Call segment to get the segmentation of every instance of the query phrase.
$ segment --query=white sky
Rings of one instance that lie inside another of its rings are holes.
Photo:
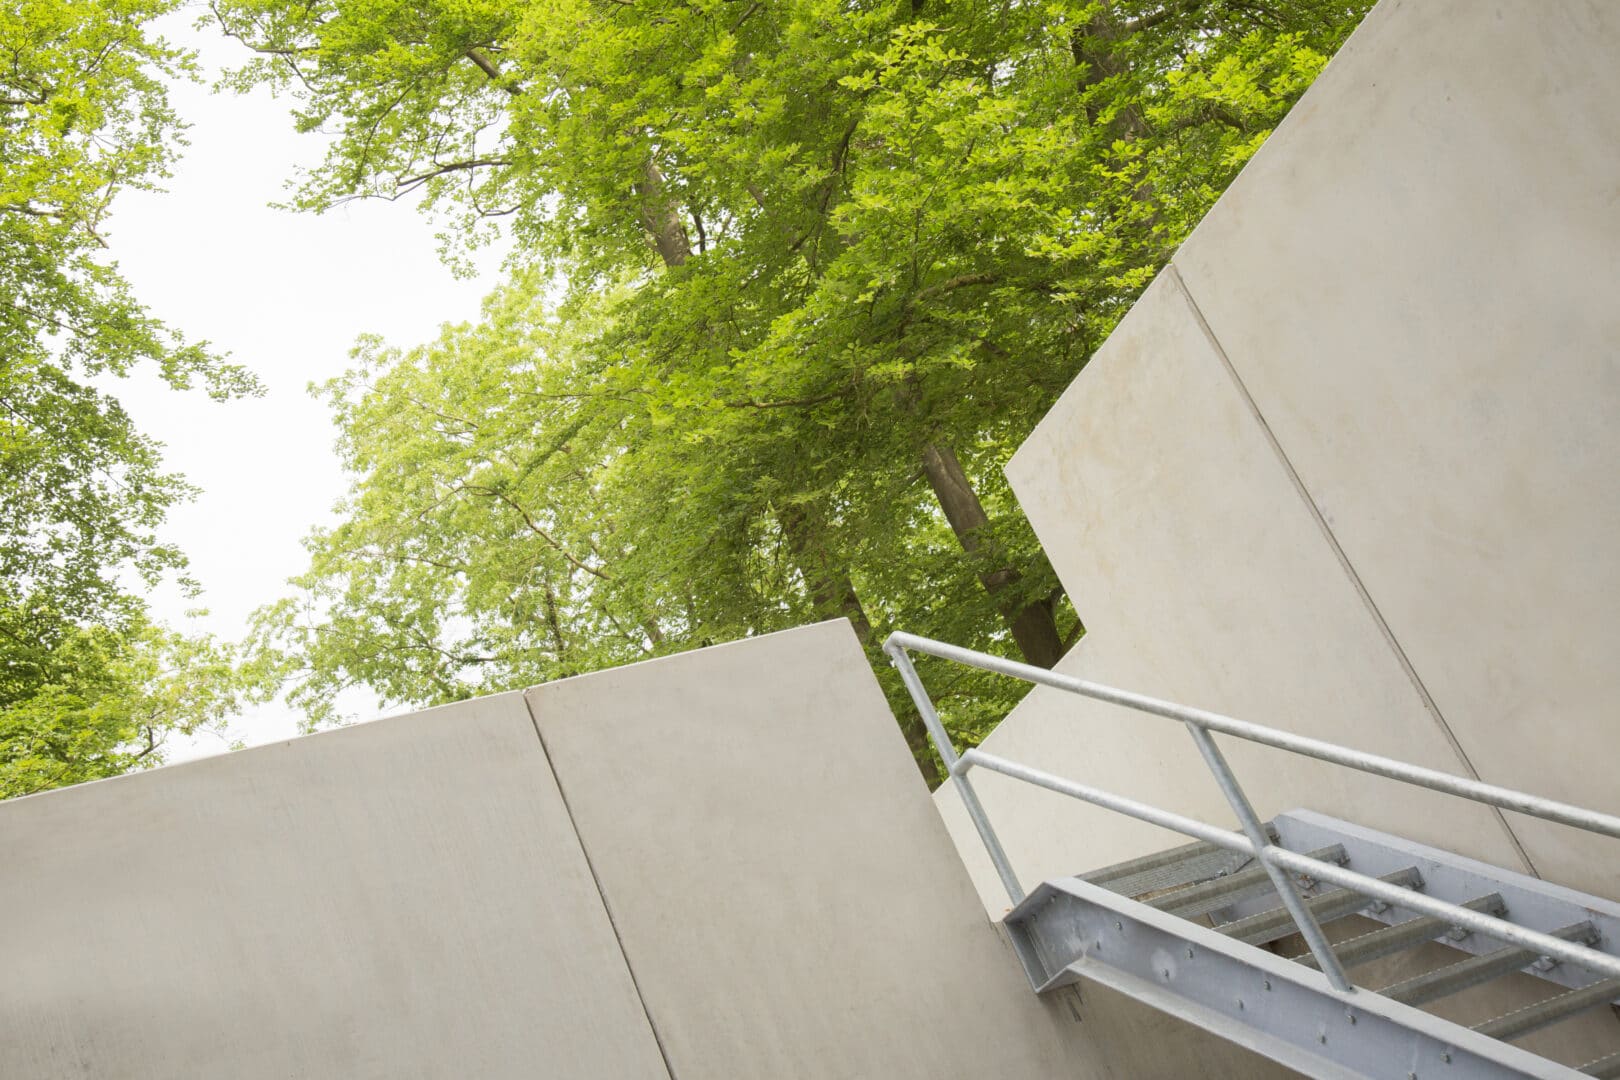
[[[405,203],[368,202],[316,216],[271,209],[298,163],[313,164],[322,152],[320,138],[293,133],[286,99],[213,93],[209,85],[175,87],[172,101],[190,127],[190,144],[163,194],[129,192],[118,198],[110,229],[110,249],[138,297],[160,318],[192,339],[206,339],[254,371],[268,389],[262,399],[216,403],[200,393],[176,394],[149,374],[103,383],[123,401],[142,431],[165,444],[165,462],[203,490],[195,502],[172,511],[164,534],[186,552],[205,593],[192,601],[170,587],[151,598],[154,614],[161,620],[239,640],[254,609],[287,593],[286,579],[306,566],[300,541],[313,525],[332,520],[331,507],[344,491],[328,411],[305,387],[344,371],[356,335],[374,331],[403,346],[432,338],[441,323],[474,318],[481,297],[495,285],[502,251],[481,252],[478,279],[458,280],[438,261],[432,223]],[[192,30],[193,12],[164,23],[165,36],[198,49],[209,78],[244,55],[239,46],[214,32]],[[297,716],[280,702],[251,711],[233,723],[230,735],[252,745],[294,735]],[[170,762],[220,752],[226,739],[172,740]],[[343,705],[363,717],[374,707],[363,695]],[[206,619],[187,620],[186,611],[198,605],[210,609]]]

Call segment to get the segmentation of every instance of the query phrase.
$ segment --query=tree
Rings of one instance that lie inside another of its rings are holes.
[[[199,385],[218,398],[255,391],[252,378],[199,344],[188,343],[143,309],[105,255],[104,221],[116,193],[127,188],[151,188],[163,178],[179,143],[181,125],[167,104],[164,80],[189,73],[190,59],[151,33],[152,20],[179,7],[179,0],[23,0],[0,11],[0,299],[0,710],[16,707],[66,678],[62,665],[88,633],[100,640],[144,640],[143,604],[121,584],[121,574],[149,583],[184,568],[182,555],[155,535],[166,509],[191,492],[181,479],[163,470],[156,444],[139,433],[114,397],[90,384],[92,376],[125,374],[140,364],[152,364],[177,390]]]
[[[292,88],[301,127],[338,132],[325,161],[304,176],[293,203],[317,211],[351,198],[420,194],[447,219],[450,251],[501,222],[519,242],[520,259],[567,275],[564,321],[590,311],[561,353],[505,352],[516,385],[531,375],[555,385],[498,404],[519,447],[491,457],[479,436],[415,433],[413,454],[476,470],[541,457],[576,463],[570,477],[518,471],[526,490],[449,488],[468,552],[526,516],[552,537],[577,520],[591,523],[580,542],[627,536],[635,622],[658,649],[812,614],[847,614],[871,648],[895,624],[1051,665],[1081,630],[998,469],[1359,18],[1363,2],[991,3],[675,0],[543,0],[439,4],[329,0],[291,7],[262,0],[219,0],[218,22],[260,54],[237,78]],[[318,537],[309,586],[371,626],[391,621],[377,579],[333,535]],[[483,355],[502,356],[495,315],[487,331],[457,331],[427,353],[365,352],[376,386],[358,400],[425,418],[395,394],[387,367],[448,374],[474,341]],[[949,689],[949,715],[970,739],[1009,698],[970,675]],[[469,569],[441,584],[418,628],[437,648],[482,578]],[[479,391],[434,406],[477,428],[501,391],[501,375],[486,375]],[[599,593],[582,547],[544,583],[504,580],[518,594],[544,597],[564,577]],[[359,468],[357,499],[398,494],[397,472]],[[402,516],[366,550],[399,552],[416,533],[417,517]],[[558,639],[583,657],[610,638],[584,623]],[[315,662],[358,674],[356,642]],[[348,437],[370,446],[382,438],[339,411]],[[336,642],[315,611],[308,640]],[[914,721],[907,731],[921,762],[928,757]]]
[[[253,689],[263,683],[262,674],[238,662],[237,651],[206,636],[189,637],[141,622],[123,633],[99,626],[77,628],[63,636],[46,659],[52,674],[34,684],[28,696],[0,705],[0,800],[161,764],[167,737],[173,733],[222,732],[228,717],[257,695]]]

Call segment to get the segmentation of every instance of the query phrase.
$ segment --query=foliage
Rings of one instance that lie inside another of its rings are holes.
[[[155,534],[167,508],[191,492],[181,479],[163,470],[156,444],[138,432],[114,397],[91,383],[96,376],[119,376],[148,363],[176,390],[196,386],[219,398],[255,391],[253,379],[200,344],[185,341],[142,308],[105,254],[104,222],[119,190],[154,187],[164,177],[180,141],[181,126],[167,102],[164,79],[187,76],[191,59],[150,32],[153,20],[179,7],[179,0],[15,0],[0,7],[0,424],[0,709],[15,709],[62,683],[64,661],[143,631],[140,602],[120,583],[123,574],[148,583],[184,567],[182,555]],[[80,718],[97,726],[85,736],[98,745],[104,721],[63,706],[61,723]]]
[[[442,216],[452,254],[502,222],[519,243],[518,262],[567,277],[560,306],[547,304],[549,277],[529,270],[492,302],[483,322],[406,353],[365,342],[355,374],[331,388],[356,489],[345,525],[314,537],[305,597],[270,612],[263,629],[304,651],[305,700],[317,711],[334,686],[362,681],[401,701],[432,701],[833,614],[849,615],[871,650],[895,626],[1049,663],[1081,629],[1000,475],[1000,466],[1317,72],[1368,5],[1360,0],[1089,2],[738,0],[313,1],[219,0],[216,19],[260,54],[236,79],[291,88],[302,128],[337,131],[326,160],[300,179],[292,204],[319,211],[350,198],[422,194]],[[967,675],[947,689],[949,717],[969,739],[1008,704],[1010,689]]]
[[[263,673],[239,662],[235,649],[205,636],[188,637],[138,621],[131,629],[121,632],[98,626],[69,631],[45,659],[50,673],[35,684],[27,696],[0,704],[0,800],[161,764],[166,736],[211,730],[222,733],[227,718],[256,696],[253,688],[263,683]]]

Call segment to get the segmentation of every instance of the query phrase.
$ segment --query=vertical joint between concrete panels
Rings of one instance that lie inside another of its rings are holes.
[[[1283,469],[1386,643],[1429,714],[1469,776],[1481,779],[1477,770],[1397,638],[1307,487],[1173,262],[1166,267],[1169,275]],[[1492,812],[1527,872],[1540,876],[1526,850],[1501,810],[1493,807]]]
[[[613,911],[583,835],[580,830],[566,791],[553,761],[532,702],[529,695],[524,693],[524,703],[536,735],[543,758],[556,786],[571,828],[578,843],[633,988],[669,1080],[678,1080],[662,1035],[645,998]]]

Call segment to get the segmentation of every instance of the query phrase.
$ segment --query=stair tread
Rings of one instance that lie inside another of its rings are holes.
[[[1620,1080],[1620,1051],[1581,1065],[1577,1071],[1584,1075],[1599,1078],[1599,1080]]]
[[[1252,856],[1224,848],[1208,842],[1197,842],[1104,867],[1079,875],[1082,880],[1108,888],[1112,891],[1138,899],[1229,873],[1252,861]],[[1275,830],[1268,835],[1275,842]]]
[[[1620,977],[1600,980],[1581,988],[1554,995],[1525,1007],[1473,1026],[1474,1030],[1493,1038],[1512,1039],[1557,1022],[1581,1012],[1607,1003],[1620,995]]]
[[[1342,965],[1347,967],[1367,962],[1427,943],[1447,932],[1452,925],[1447,920],[1430,916],[1424,916],[1391,925],[1335,944],[1334,950]],[[1499,892],[1467,901],[1463,906],[1470,910],[1487,912],[1499,916],[1505,911],[1505,904]],[[1306,952],[1290,959],[1314,968],[1318,964],[1312,953]]]
[[[1191,918],[1227,907],[1243,894],[1271,888],[1270,875],[1264,866],[1251,860],[1251,864],[1229,874],[1203,881],[1190,883],[1182,888],[1166,892],[1147,901],[1151,906],[1182,917]],[[1308,852],[1307,856],[1326,862],[1342,863],[1346,857],[1342,845],[1331,845]]]
[[[1412,1005],[1420,1005],[1519,970],[1535,962],[1538,958],[1536,951],[1515,947],[1509,947],[1477,955],[1461,961],[1382,988],[1377,992],[1393,1000]],[[1551,931],[1552,935],[1568,940],[1591,937],[1595,932],[1591,922],[1583,921]]]
[[[1220,933],[1251,944],[1262,944],[1294,932],[1296,928],[1291,915],[1286,908],[1278,906],[1214,928]],[[1320,921],[1325,922],[1351,915],[1374,902],[1351,889],[1336,888],[1305,900],[1306,906]],[[1381,876],[1380,880],[1409,887],[1421,885],[1421,876],[1415,867],[1407,867]]]

